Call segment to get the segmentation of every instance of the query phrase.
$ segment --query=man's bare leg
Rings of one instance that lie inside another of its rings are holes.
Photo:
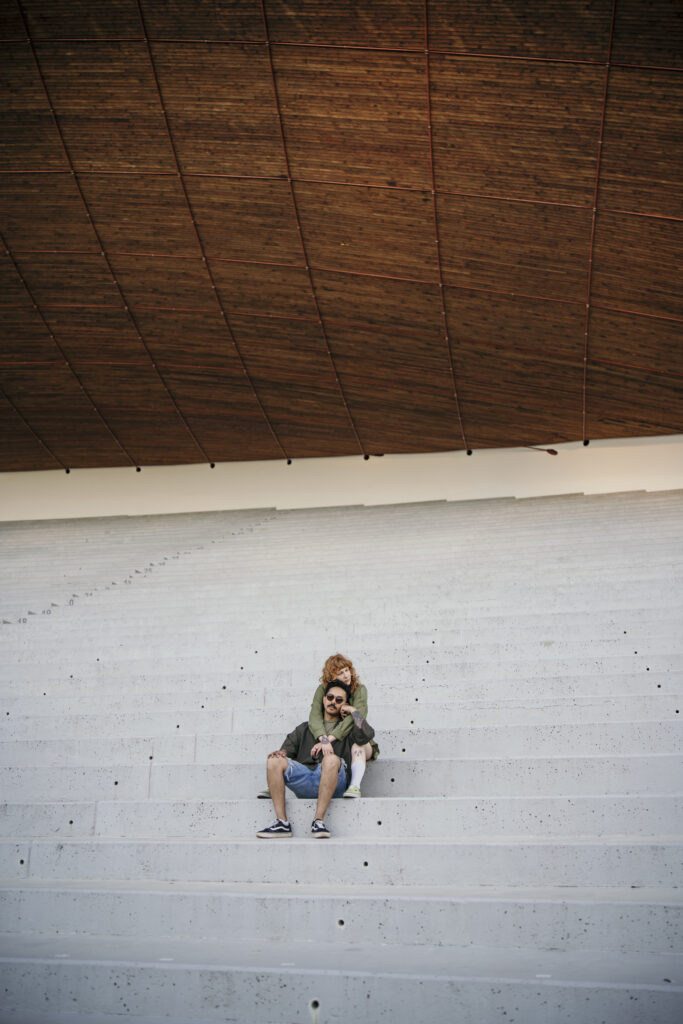
[[[336,755],[329,754],[324,757],[322,762],[321,779],[319,786],[315,818],[322,820],[328,808],[331,799],[337,786],[339,770],[341,762],[340,758]]]
[[[283,821],[287,821],[286,814],[286,802],[285,798],[286,790],[284,778],[284,774],[288,765],[287,759],[282,757],[274,757],[270,756],[267,761],[267,774],[268,786],[275,811],[276,817]]]

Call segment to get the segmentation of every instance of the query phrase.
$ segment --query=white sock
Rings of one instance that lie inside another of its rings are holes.
[[[360,757],[353,760],[351,770],[350,786],[358,786],[360,789],[360,783],[364,775],[366,767],[366,762]]]

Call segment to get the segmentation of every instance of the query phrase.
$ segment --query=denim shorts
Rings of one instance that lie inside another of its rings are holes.
[[[284,773],[284,779],[287,787],[299,798],[307,798],[316,799],[321,778],[322,762],[312,769],[294,760],[288,758],[288,766]],[[332,798],[341,797],[347,788],[346,781],[346,766],[342,759],[339,771],[337,784]]]

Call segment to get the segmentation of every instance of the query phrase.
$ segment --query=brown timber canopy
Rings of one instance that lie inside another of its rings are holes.
[[[681,108],[683,97],[682,6],[672,0],[239,0],[6,0],[1,6],[0,347],[0,470],[143,465],[471,449],[683,432]]]

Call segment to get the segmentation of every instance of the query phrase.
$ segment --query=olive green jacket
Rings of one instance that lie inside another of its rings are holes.
[[[327,735],[323,719],[323,698],[325,691],[325,685],[321,682],[315,692],[310,711],[308,723],[311,732],[317,741],[321,735]],[[367,718],[368,710],[367,691],[365,686],[360,684],[348,702],[358,710],[363,718]],[[355,725],[350,714],[339,722],[329,734],[340,740],[348,736]]]

